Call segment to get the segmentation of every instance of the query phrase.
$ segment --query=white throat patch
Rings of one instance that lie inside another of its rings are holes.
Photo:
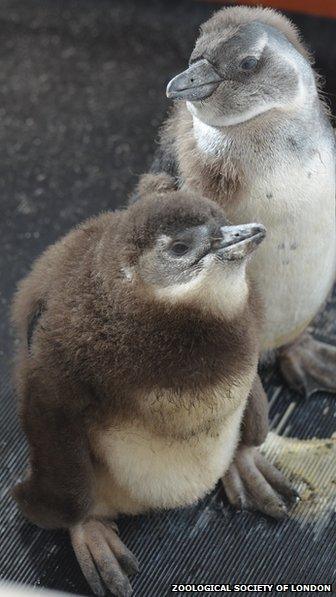
[[[239,265],[229,263],[223,264],[215,260],[215,255],[207,255],[204,259],[205,264],[203,270],[189,281],[181,284],[175,284],[154,290],[157,298],[167,301],[173,304],[186,303],[197,306],[203,310],[224,316],[229,319],[234,317],[245,307],[248,296],[248,288],[245,271],[246,267],[246,262]]]
[[[205,123],[195,115],[193,115],[193,123],[194,135],[198,146],[201,151],[218,157],[226,152],[230,148],[231,142],[230,137],[223,132],[220,128],[211,126]]]

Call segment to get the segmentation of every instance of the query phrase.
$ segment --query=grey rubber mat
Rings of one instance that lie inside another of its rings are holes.
[[[199,25],[215,9],[211,4],[191,1],[69,0],[3,0],[0,4],[0,244],[1,317],[0,322],[0,497],[0,578],[87,595],[89,591],[76,562],[66,533],[42,531],[23,520],[10,497],[9,487],[25,469],[26,446],[16,418],[14,398],[9,380],[13,347],[8,321],[8,305],[16,283],[42,249],[85,217],[124,203],[137,178],[151,163],[158,127],[168,107],[163,91],[167,80],[184,66]],[[141,561],[141,571],[133,583],[136,597],[153,597],[169,594],[173,583],[327,583],[335,580],[336,566],[335,542],[336,536],[333,441],[304,444],[303,454],[287,439],[275,453],[268,447],[270,457],[278,459],[307,498],[286,522],[276,523],[250,513],[238,514],[228,507],[219,488],[193,508],[121,520],[120,535]],[[271,405],[272,429],[286,438],[330,438],[336,429],[336,401],[326,396],[316,397],[305,404],[289,393],[275,369],[263,373]],[[295,18],[316,54],[319,71],[326,77],[331,106],[335,108],[336,23],[332,21],[301,16]],[[316,334],[336,344],[336,304],[333,298],[317,323]]]

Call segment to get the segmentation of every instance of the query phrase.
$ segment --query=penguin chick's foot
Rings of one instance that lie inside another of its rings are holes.
[[[279,362],[281,371],[289,386],[307,398],[315,392],[320,391],[326,391],[336,394],[336,347],[328,344],[317,341],[307,332],[302,335],[293,343],[284,347],[279,350]]]
[[[248,447],[243,445],[238,448],[233,461],[222,480],[223,485],[228,499],[231,505],[240,510],[256,510],[275,519],[280,520],[286,518],[288,514],[288,507],[298,499],[298,494],[290,485],[281,472],[265,459],[256,447]]]
[[[71,542],[81,569],[87,581],[95,595],[106,595],[105,587],[114,595],[121,597],[129,597],[132,593],[132,588],[127,576],[135,574],[138,570],[138,563],[136,559],[119,538],[116,525],[112,521],[92,519],[75,526],[70,529]]]

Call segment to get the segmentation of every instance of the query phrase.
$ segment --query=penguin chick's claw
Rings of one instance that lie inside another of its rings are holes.
[[[229,502],[236,508],[240,510],[246,509],[251,510],[256,510],[266,515],[279,520],[286,518],[288,514],[288,506],[297,501],[298,495],[296,491],[292,489],[290,485],[281,472],[265,459],[263,455],[254,447],[240,446],[237,451],[234,460],[222,480],[223,485]]]
[[[279,354],[279,362],[281,371],[289,386],[298,392],[306,398],[318,391],[324,391],[336,394],[336,347],[316,340],[310,334],[305,333],[295,342],[280,349]]]
[[[119,538],[116,525],[110,521],[92,519],[71,528],[70,532],[71,542],[81,569],[94,594],[102,596],[106,594],[105,586],[114,595],[118,597],[129,597],[132,593],[132,588],[127,576],[138,572],[138,563],[136,559]]]

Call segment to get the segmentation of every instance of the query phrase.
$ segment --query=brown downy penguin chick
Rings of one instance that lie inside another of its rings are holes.
[[[267,401],[259,400],[261,391],[257,375],[259,312],[259,300],[246,275],[246,259],[264,238],[265,229],[257,224],[229,226],[220,207],[208,200],[170,190],[171,180],[161,176],[142,180],[140,192],[147,196],[125,211],[103,214],[84,223],[42,254],[18,290],[13,307],[13,318],[21,339],[16,372],[22,423],[31,451],[28,477],[13,490],[20,509],[31,521],[45,528],[68,528],[78,561],[94,593],[104,594],[102,580],[115,595],[127,596],[132,592],[127,576],[137,570],[137,561],[122,543],[113,520],[120,514],[135,514],[152,509],[182,506],[194,502],[210,490],[229,467],[242,434],[252,445],[264,439],[267,429]],[[291,494],[285,481],[258,456],[256,462],[270,482],[264,508],[279,518],[287,511],[284,502],[271,485],[285,497]],[[259,403],[256,419],[240,432],[242,416],[251,390],[251,400]],[[255,462],[249,473],[251,497],[260,495],[253,489],[261,473],[254,473]]]
[[[266,226],[268,233],[266,241],[251,264],[250,273],[260,288],[265,304],[265,322],[261,336],[261,348],[265,351],[277,349],[281,369],[287,381],[294,389],[307,396],[320,389],[336,393],[336,347],[314,340],[307,332],[307,328],[327,298],[335,278],[336,237],[335,212],[335,140],[325,107],[319,95],[318,82],[308,54],[294,25],[284,16],[272,10],[239,6],[224,8],[216,13],[202,26],[187,69],[172,79],[167,88],[168,97],[179,100],[163,131],[160,155],[155,165],[155,169],[175,171],[180,186],[201,193],[221,204],[232,223],[258,221]]]

